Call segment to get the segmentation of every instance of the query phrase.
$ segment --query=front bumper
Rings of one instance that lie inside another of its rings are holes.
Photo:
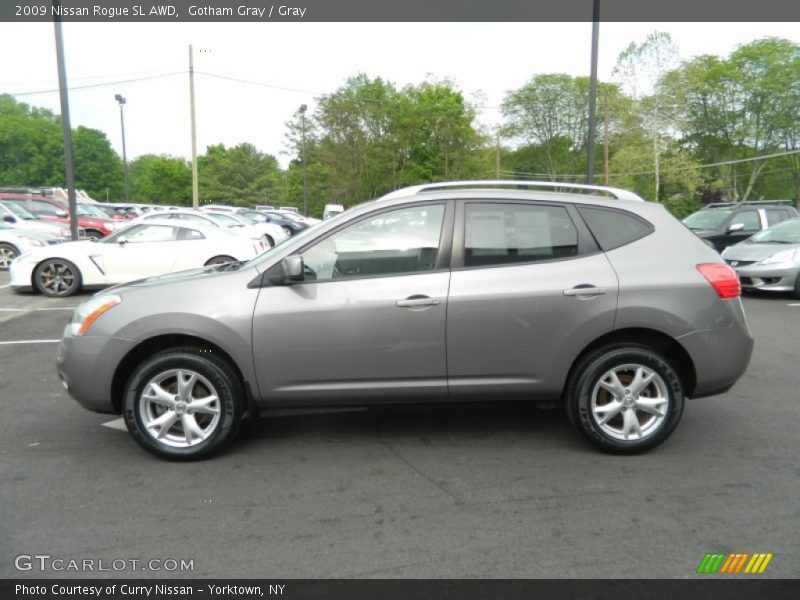
[[[63,385],[71,397],[87,409],[100,413],[119,414],[112,397],[112,385],[114,374],[121,361],[136,345],[137,341],[119,338],[87,335],[83,336],[74,336],[68,333],[69,324],[60,343],[57,359],[57,370]]]
[[[758,290],[780,292],[788,292],[794,290],[800,271],[800,266],[796,265],[769,265],[753,266],[734,268],[739,277],[742,288],[749,290]]]

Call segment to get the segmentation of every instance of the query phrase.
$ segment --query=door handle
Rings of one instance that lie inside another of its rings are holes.
[[[427,296],[413,296],[396,302],[396,307],[419,307],[432,306],[440,304],[440,300],[436,298],[432,298]]]
[[[573,288],[563,290],[563,296],[593,296],[605,294],[609,291],[605,288],[598,287],[587,285],[577,286]]]

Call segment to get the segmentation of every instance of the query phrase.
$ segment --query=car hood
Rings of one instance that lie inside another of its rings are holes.
[[[53,231],[48,229],[38,229],[16,228],[4,229],[0,233],[8,233],[15,237],[20,236],[24,236],[33,237],[42,241],[58,240],[63,239],[53,233]]]
[[[723,254],[724,259],[744,261],[759,261],[769,257],[781,251],[800,248],[800,244],[761,243],[741,243],[728,247]]]
[[[107,288],[99,293],[107,293],[124,294],[128,291],[141,290],[139,289],[166,285],[177,284],[189,281],[197,281],[200,279],[208,279],[215,278],[227,275],[231,272],[229,269],[217,267],[201,267],[192,269],[150,277],[120,284]],[[253,275],[254,277],[259,274],[254,270]]]

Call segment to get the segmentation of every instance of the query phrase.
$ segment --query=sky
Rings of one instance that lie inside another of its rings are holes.
[[[589,73],[591,23],[65,23],[63,27],[69,87],[129,81],[70,91],[70,111],[73,128],[82,125],[104,131],[117,152],[122,153],[119,107],[114,94],[124,95],[127,159],[149,153],[191,156],[188,68],[189,44],[194,46],[198,154],[202,154],[208,145],[222,143],[229,147],[245,141],[276,157],[284,167],[290,159],[285,142],[285,124],[303,103],[313,112],[317,96],[335,91],[350,77],[362,73],[387,79],[400,87],[432,79],[451,79],[467,98],[479,106],[478,124],[489,129],[500,121],[499,107],[506,92],[518,88],[536,74],[557,72],[583,76]],[[598,68],[600,80],[611,80],[616,57],[631,42],[642,42],[651,31],[669,31],[685,59],[702,54],[726,55],[739,45],[767,36],[783,37],[800,43],[800,27],[795,23],[601,23]],[[0,93],[11,93],[20,101],[60,112],[58,92],[28,94],[58,88],[52,23],[0,23]],[[219,76],[246,80],[260,85],[230,81]],[[160,78],[138,81],[133,79],[164,74]]]

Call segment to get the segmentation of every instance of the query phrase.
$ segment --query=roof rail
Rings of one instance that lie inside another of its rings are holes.
[[[722,202],[705,204],[703,208],[711,208],[732,207],[741,206],[760,205],[764,206],[789,205],[794,205],[794,200],[764,200],[754,201],[732,202]]]
[[[586,192],[599,192],[604,195],[621,200],[645,201],[635,193],[629,191],[613,187],[545,181],[507,180],[470,180],[464,181],[441,182],[419,185],[398,189],[382,197],[389,198],[401,197],[428,192],[451,189],[490,188],[517,188],[550,189],[555,191]]]

